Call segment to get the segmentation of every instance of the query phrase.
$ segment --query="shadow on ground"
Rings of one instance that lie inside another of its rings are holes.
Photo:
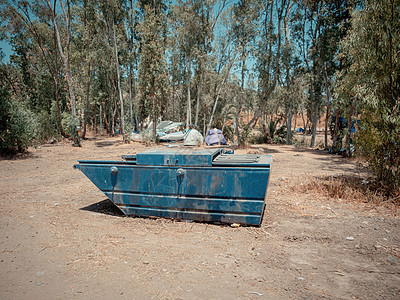
[[[105,200],[98,202],[82,208],[79,210],[84,210],[93,212],[106,214],[109,215],[120,216],[124,216],[123,212],[115,205],[108,199],[105,199]]]
[[[267,146],[269,145],[251,145],[250,148],[260,152],[259,154],[269,154],[280,153],[282,152],[276,149],[272,149]],[[252,150],[251,150],[247,153],[251,154],[252,152]]]
[[[8,154],[0,155],[0,161],[3,160],[20,160],[35,159],[39,158],[39,156],[34,154],[35,153],[29,152],[28,151],[26,152],[14,154]]]
[[[100,142],[95,142],[95,146],[98,147],[106,147],[114,145],[119,143],[121,141],[98,141]]]

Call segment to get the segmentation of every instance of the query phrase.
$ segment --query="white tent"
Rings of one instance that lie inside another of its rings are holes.
[[[184,139],[184,146],[201,146],[203,143],[203,137],[200,132],[195,129],[191,129],[185,134]]]

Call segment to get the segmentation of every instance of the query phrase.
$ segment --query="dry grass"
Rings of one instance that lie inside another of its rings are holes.
[[[303,193],[317,194],[331,199],[342,200],[352,202],[362,202],[377,205],[382,205],[386,206],[386,204],[392,205],[394,204],[398,206],[400,203],[399,197],[391,198],[387,198],[380,187],[371,179],[366,179],[351,175],[333,175],[335,176],[313,177],[308,177],[305,183],[295,186],[294,190]]]

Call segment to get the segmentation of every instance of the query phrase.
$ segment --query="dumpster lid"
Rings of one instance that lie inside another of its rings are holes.
[[[272,162],[272,155],[266,155],[244,154],[237,154],[233,155],[227,154],[221,154],[214,159],[212,165],[215,166],[229,166],[252,167],[270,167]]]
[[[136,159],[137,165],[166,166],[212,166],[212,163],[215,157],[217,157],[224,150],[219,148],[207,149],[202,149],[184,148],[180,149],[172,148],[156,148],[152,149],[149,149],[143,152],[136,154]]]

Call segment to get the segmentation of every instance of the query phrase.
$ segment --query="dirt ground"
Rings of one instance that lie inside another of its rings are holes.
[[[275,145],[257,145],[236,153],[264,153],[273,155],[272,173],[266,199],[265,215],[261,227],[238,227],[160,219],[124,217],[81,172],[72,168],[78,159],[120,159],[120,155],[138,153],[146,147],[139,143],[122,144],[119,138],[103,137],[86,140],[81,148],[74,148],[67,141],[30,150],[30,154],[17,159],[1,160],[0,189],[0,299],[400,299],[400,233],[399,210],[388,206],[375,208],[370,204],[339,199],[330,199],[312,192],[296,190],[296,186],[301,185],[318,176],[334,175],[341,176],[353,175],[361,176],[354,162],[316,150]]]

